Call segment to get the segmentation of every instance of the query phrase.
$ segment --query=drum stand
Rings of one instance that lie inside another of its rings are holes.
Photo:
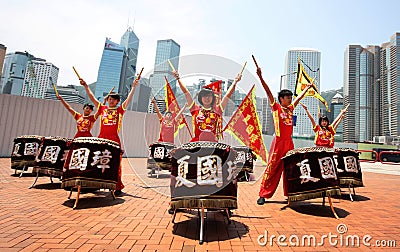
[[[202,207],[201,208],[197,208],[199,216],[200,222],[199,240],[199,245],[203,244],[204,223],[205,213],[205,209],[207,208]],[[228,208],[222,208],[222,209],[226,215],[228,224],[231,224],[230,216],[230,212]],[[175,219],[177,211],[175,208],[174,213],[172,220],[172,223],[176,224],[175,223]]]
[[[39,176],[39,172],[38,170],[37,175],[34,180],[34,181],[30,187],[27,189],[29,189],[33,188],[37,181]],[[49,179],[50,177],[51,184],[53,184],[52,176],[50,173]]]
[[[340,219],[339,218],[334,209],[332,201],[331,196],[327,196],[328,198],[329,203],[331,210],[333,214],[336,219]],[[325,206],[325,197],[323,197],[323,201],[322,205]]]
[[[353,198],[351,191],[351,187],[352,187],[354,196],[356,195],[354,186],[352,185],[354,184],[349,183],[349,188],[348,186],[349,192],[349,196],[351,201],[353,202],[354,201]]]
[[[26,173],[29,167],[26,165],[24,165],[19,176],[20,179],[24,173]],[[15,173],[16,175],[16,171],[15,169]]]
[[[81,190],[81,186],[79,184],[77,187],[77,194],[76,198],[73,208],[74,211],[76,208],[78,203]],[[115,200],[116,198],[114,192],[114,190],[110,190],[113,198]],[[72,187],[70,193],[68,197],[68,199],[70,199],[72,195],[73,188],[74,188],[76,187]]]

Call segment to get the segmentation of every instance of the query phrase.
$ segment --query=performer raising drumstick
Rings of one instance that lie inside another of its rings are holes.
[[[203,88],[198,94],[198,101],[201,106],[197,105],[193,99],[189,91],[185,85],[181,81],[179,75],[177,71],[173,70],[172,72],[175,77],[178,81],[180,87],[185,96],[186,100],[193,118],[194,132],[195,136],[192,138],[191,142],[199,141],[203,141],[218,142],[218,139],[222,133],[222,117],[223,111],[227,105],[230,97],[233,93],[235,89],[237,83],[241,80],[242,75],[240,72],[237,76],[220,103],[215,105],[216,99],[213,91],[207,88]]]
[[[278,95],[279,105],[275,100],[271,92],[269,87],[263,79],[261,69],[258,65],[253,55],[252,56],[257,68],[257,75],[258,75],[262,85],[266,92],[273,112],[275,131],[275,136],[271,144],[267,166],[264,173],[259,194],[260,198],[257,200],[257,204],[262,205],[265,203],[265,198],[271,198],[275,192],[279,183],[281,175],[283,172],[284,164],[281,158],[290,150],[294,149],[294,146],[292,138],[293,124],[293,111],[296,106],[303,97],[307,91],[312,85],[310,82],[303,91],[302,91],[292,103],[292,98],[293,94],[290,90],[284,89],[279,92]],[[283,187],[285,196],[287,196],[285,181]]]
[[[97,115],[100,116],[101,123],[100,124],[100,133],[98,137],[114,141],[118,143],[121,147],[121,142],[118,134],[120,130],[122,123],[122,118],[125,112],[128,105],[131,101],[133,97],[136,88],[139,82],[140,78],[143,69],[143,67],[141,71],[133,82],[132,88],[127,97],[125,101],[118,108],[117,106],[120,101],[120,96],[118,93],[112,92],[109,93],[106,98],[108,105],[103,104],[96,99],[93,93],[89,88],[86,82],[81,78],[79,78],[81,84],[85,89],[89,97],[94,104],[97,108]],[[118,196],[122,194],[122,190],[124,186],[121,179],[122,175],[121,168],[120,164],[118,174],[118,181],[116,185],[116,190],[114,194]],[[121,157],[122,159],[122,152]]]
[[[158,141],[161,142],[166,142],[174,144],[174,134],[180,117],[186,107],[186,103],[183,107],[176,115],[174,118],[172,112],[168,111],[168,110],[164,113],[164,117],[160,111],[154,98],[153,97],[152,102],[154,107],[157,113],[160,123],[160,133]]]
[[[321,147],[326,147],[333,148],[334,144],[334,136],[336,132],[336,130],[342,119],[350,104],[345,107],[336,118],[331,125],[327,116],[319,116],[319,121],[318,126],[316,123],[314,119],[308,109],[307,106],[302,103],[300,103],[305,110],[312,124],[314,132],[316,133],[314,142],[316,146]]]
[[[57,92],[56,96],[61,102],[64,106],[73,116],[76,121],[77,127],[77,132],[74,137],[74,138],[81,137],[92,137],[92,135],[90,131],[92,128],[94,124],[97,119],[97,115],[98,114],[94,115],[91,114],[93,110],[93,105],[89,104],[85,104],[83,107],[83,114],[80,113],[74,110]]]

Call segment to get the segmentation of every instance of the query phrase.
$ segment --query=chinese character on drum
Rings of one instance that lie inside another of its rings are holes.
[[[337,179],[335,170],[335,166],[333,161],[331,157],[326,157],[318,159],[321,171],[322,178],[325,179],[334,178],[332,179]]]
[[[71,157],[70,165],[69,168],[70,170],[75,169],[86,170],[88,159],[90,151],[88,148],[81,148],[79,149],[73,150]]]
[[[103,169],[103,173],[105,168],[110,168],[109,164],[112,157],[112,153],[106,149],[102,152],[100,151],[96,151],[94,152],[95,156],[93,157],[93,161],[91,164],[92,166],[97,164],[97,167],[101,169]],[[103,154],[101,157],[100,154]]]
[[[192,182],[187,179],[187,175],[189,171],[189,163],[186,161],[191,157],[187,155],[177,160],[178,168],[178,175],[176,178],[176,182],[175,187],[179,187],[183,185],[184,185],[190,188],[196,185],[196,184]]]
[[[46,146],[44,153],[41,159],[41,161],[48,161],[54,164],[55,162],[56,164],[57,160],[59,153],[61,149],[59,146]]]
[[[311,176],[311,170],[310,166],[308,162],[310,160],[306,159],[297,164],[299,167],[300,165],[300,170],[301,174],[300,179],[301,177],[301,184],[306,183],[311,181],[312,182],[318,182],[319,180],[319,178],[315,178]]]
[[[33,143],[25,143],[24,155],[32,155],[36,156],[36,155],[38,151],[39,144],[35,142],[31,142]]]
[[[197,166],[198,165],[197,183],[200,185],[215,185],[220,188],[223,184],[222,177],[222,161],[220,157],[215,155],[209,155],[211,156],[199,157],[198,158]]]

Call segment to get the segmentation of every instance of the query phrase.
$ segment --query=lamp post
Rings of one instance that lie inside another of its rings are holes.
[[[280,78],[280,90],[282,90],[282,78],[285,76],[293,74],[297,74],[297,71],[295,71],[293,72],[281,75]]]

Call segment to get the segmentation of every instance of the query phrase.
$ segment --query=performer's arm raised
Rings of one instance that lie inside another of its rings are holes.
[[[56,96],[58,100],[59,99],[66,109],[67,109],[74,117],[77,112],[73,109],[72,108],[57,92]]]
[[[138,75],[138,76],[134,81],[131,89],[126,99],[122,104],[123,105],[121,105],[123,109],[126,109],[128,105],[132,100],[134,93],[135,90],[138,84],[140,79],[140,75]]]
[[[303,107],[307,114],[307,115],[309,118],[312,124],[313,128],[317,125],[314,119],[308,109],[306,105],[300,102],[301,106]]]
[[[89,98],[93,103],[96,108],[98,108],[98,107],[100,103],[95,97],[93,93],[90,89],[87,84],[83,79],[78,79],[80,80],[80,84],[85,88],[86,92],[87,93]]]
[[[174,118],[174,119],[176,122],[180,119],[179,118],[182,114],[186,108],[187,106],[187,104],[185,103],[181,110],[178,112]]]
[[[242,75],[240,74],[239,73],[235,79],[234,83],[232,84],[223,98],[220,104],[220,105],[223,111],[224,110],[228,103],[229,99],[233,93],[235,89],[236,85],[241,79]]]
[[[193,99],[189,91],[186,86],[182,83],[180,79],[179,74],[176,70],[171,71],[178,82],[179,85],[181,89],[184,94],[188,105],[191,106],[192,106],[193,102]]]
[[[331,124],[335,131],[336,131],[337,128],[344,116],[344,114],[345,114],[347,110],[350,105],[349,103],[343,110],[342,109],[339,115],[338,115],[332,123],[333,124]]]
[[[265,91],[266,91],[268,99],[269,99],[270,104],[273,104],[274,102],[275,101],[271,91],[269,87],[265,81],[264,80],[262,76],[261,68],[259,67],[257,67],[257,74]]]
[[[157,114],[160,121],[162,120],[163,116],[160,111],[156,102],[154,98],[152,98],[153,107],[155,108]]]
[[[305,95],[306,93],[309,89],[309,88],[313,86],[313,84],[312,83],[308,83],[305,88],[296,98],[293,102],[294,107],[298,106],[297,105],[300,101]]]

